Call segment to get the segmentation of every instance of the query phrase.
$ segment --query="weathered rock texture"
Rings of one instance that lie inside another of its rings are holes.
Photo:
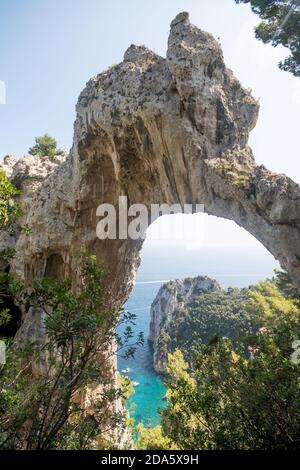
[[[45,178],[49,177],[66,158],[64,155],[52,157],[38,158],[33,156],[27,155],[19,159],[17,159],[10,155],[6,155],[0,163],[0,168],[4,170],[6,174],[14,184],[21,192],[20,198],[20,202],[24,215],[10,231],[0,230],[0,251],[10,248],[15,248],[20,235],[20,226],[25,225],[28,219],[28,215],[31,208],[34,195],[37,192]],[[0,260],[0,268],[3,269],[3,260]]]
[[[167,330],[175,312],[183,309],[192,304],[199,296],[202,292],[214,292],[222,290],[216,280],[200,276],[195,278],[187,278],[183,280],[176,280],[163,284],[159,290],[158,293],[151,306],[150,317],[150,330],[149,339],[153,345],[153,366],[157,373],[164,373],[167,358],[165,353],[159,345],[159,341],[161,333]]]
[[[207,213],[233,220],[256,237],[289,272],[295,284],[300,287],[300,187],[287,177],[269,172],[264,166],[256,166],[250,149],[247,145],[249,133],[256,123],[258,112],[258,104],[225,66],[220,45],[213,37],[190,24],[188,14],[183,12],[172,21],[166,59],[143,47],[132,46],[126,51],[123,62],[91,79],[79,97],[74,132],[74,142],[69,156],[37,186],[26,206],[28,223],[33,231],[31,236],[20,235],[16,243],[17,253],[11,268],[18,276],[29,281],[36,276],[50,275],[56,277],[70,276],[78,284],[77,253],[83,246],[104,261],[109,271],[107,282],[111,304],[122,305],[130,293],[138,263],[142,241],[124,240],[99,240],[96,235],[96,208],[103,202],[117,205],[119,195],[127,195],[130,203],[143,203],[148,206],[152,203],[203,203]],[[34,319],[25,315],[22,327],[24,341]],[[25,174],[14,168],[12,174]],[[36,159],[29,167],[36,167]]]

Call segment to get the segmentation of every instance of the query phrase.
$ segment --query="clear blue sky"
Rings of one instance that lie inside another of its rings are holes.
[[[193,23],[220,38],[223,48],[226,62],[245,86],[251,87],[255,97],[260,97],[261,107],[259,122],[251,137],[251,142],[257,161],[275,171],[284,172],[300,183],[299,146],[300,98],[300,79],[278,69],[276,64],[287,52],[281,47],[275,49],[256,40],[254,36],[254,27],[258,20],[247,5],[236,5],[233,0],[152,0],[148,2],[138,0],[0,0],[0,80],[5,81],[7,92],[6,105],[0,105],[0,158],[7,154],[23,155],[33,143],[35,136],[47,132],[56,137],[61,147],[68,149],[71,145],[76,101],[87,80],[107,67],[122,60],[124,52],[131,43],[144,44],[165,56],[170,21],[179,11],[188,10]]]

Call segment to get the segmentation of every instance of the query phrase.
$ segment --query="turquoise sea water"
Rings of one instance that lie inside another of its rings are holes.
[[[192,250],[181,250],[177,253],[170,249],[158,250],[154,248],[146,248],[143,253],[141,266],[138,272],[135,288],[124,308],[137,315],[136,324],[134,328],[136,333],[143,331],[145,338],[145,345],[137,349],[134,359],[125,360],[121,357],[118,358],[118,371],[130,370],[124,373],[136,383],[134,395],[130,399],[128,406],[132,408],[130,412],[136,423],[142,422],[146,426],[156,426],[160,421],[159,408],[163,407],[165,403],[163,399],[165,392],[165,388],[161,378],[153,371],[151,345],[147,340],[149,333],[150,307],[161,285],[167,280],[202,275],[207,275],[216,279],[224,289],[231,286],[243,287],[253,284],[273,275],[273,270],[279,266],[272,256],[262,247],[245,249],[233,248],[220,248]]]
[[[137,315],[134,329],[137,332],[143,331],[145,339],[144,345],[138,348],[133,359],[125,360],[120,357],[118,363],[118,368],[121,372],[128,368],[131,370],[125,374],[140,385],[135,386],[135,392],[128,404],[129,407],[134,404],[137,408],[131,410],[131,414],[135,419],[136,423],[141,422],[146,426],[154,426],[159,424],[159,419],[158,408],[164,404],[163,399],[165,392],[165,388],[161,379],[153,370],[152,361],[152,349],[151,345],[148,341],[150,314],[150,306],[161,284],[157,283],[137,283],[133,293],[125,306],[127,310]]]

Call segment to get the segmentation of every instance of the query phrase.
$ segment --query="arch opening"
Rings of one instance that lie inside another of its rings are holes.
[[[136,315],[135,334],[143,331],[145,338],[145,344],[137,349],[134,359],[128,361],[118,357],[118,371],[129,376],[135,385],[135,393],[129,403],[137,406],[132,413],[136,422],[141,422],[146,426],[152,427],[160,424],[160,416],[157,409],[164,406],[164,397],[166,390],[163,384],[163,378],[154,371],[154,355],[153,342],[148,340],[151,335],[150,320],[150,307],[163,284],[171,280],[208,276],[211,280],[216,280],[224,291],[233,287],[243,288],[257,283],[273,275],[273,268],[278,268],[278,263],[262,244],[251,235],[232,221],[201,213],[191,216],[200,219],[195,222],[193,235],[187,240],[184,235],[191,226],[191,217],[186,214],[165,215],[156,220],[148,229],[141,254],[141,263],[138,270],[134,289],[125,305],[126,309]],[[204,231],[201,237],[197,228]],[[181,228],[186,223],[186,229]]]

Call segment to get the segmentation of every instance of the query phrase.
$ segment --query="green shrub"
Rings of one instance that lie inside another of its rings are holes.
[[[65,152],[62,150],[57,148],[57,141],[52,137],[47,134],[43,134],[45,135],[37,137],[35,139],[35,145],[29,149],[29,154],[34,156],[45,157],[47,156],[50,157],[63,154]]]

